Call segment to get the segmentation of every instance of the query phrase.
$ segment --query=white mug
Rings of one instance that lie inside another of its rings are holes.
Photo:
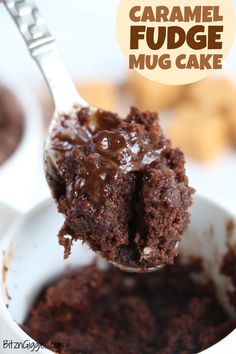
[[[17,98],[22,108],[24,120],[24,130],[22,138],[14,153],[0,166],[0,200],[15,208],[23,211],[28,210],[40,200],[42,200],[39,190],[44,192],[42,180],[43,174],[43,161],[42,157],[43,153],[43,143],[44,139],[43,132],[43,118],[41,110],[36,98],[32,92],[32,89],[25,87],[27,85],[8,82],[6,85],[13,93]],[[28,194],[26,195],[25,190]]]
[[[52,279],[62,274],[65,269],[79,267],[91,263],[95,254],[80,242],[74,244],[71,256],[68,260],[63,260],[63,249],[59,244],[56,236],[64,218],[57,212],[53,201],[47,200],[25,215],[20,217],[0,241],[0,353],[14,353],[13,343],[21,343],[22,348],[15,353],[24,353],[37,352],[41,354],[52,353],[52,351],[41,347],[19,327],[24,321],[33,303],[36,296],[42,287]],[[230,316],[236,319],[236,312],[229,304],[227,292],[232,286],[231,282],[224,276],[220,274],[220,266],[222,258],[227,251],[226,245],[227,241],[226,221],[234,218],[231,213],[201,196],[197,195],[194,200],[194,204],[191,210],[191,223],[188,233],[180,244],[180,252],[183,262],[191,255],[202,257],[204,269],[208,272],[216,287],[219,296]],[[236,354],[236,329],[220,342],[200,354]],[[232,230],[231,240],[236,243],[236,230]]]

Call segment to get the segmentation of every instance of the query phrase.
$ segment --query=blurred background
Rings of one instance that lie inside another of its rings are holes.
[[[236,39],[232,49],[225,62],[223,71],[212,75],[208,79],[193,85],[181,86],[166,86],[153,83],[128,70],[126,61],[121,54],[115,35],[115,22],[116,10],[119,0],[56,0],[37,0],[38,5],[58,43],[59,49],[67,68],[84,98],[93,104],[105,109],[116,111],[123,115],[127,113],[129,106],[136,105],[140,108],[159,111],[163,129],[172,140],[174,145],[179,147],[186,153],[187,169],[191,185],[201,194],[221,204],[236,214]],[[4,7],[0,3],[0,200],[22,212],[26,211],[49,195],[49,191],[44,178],[42,160],[43,142],[53,110],[53,105],[47,88],[37,67],[30,57],[22,40]],[[236,12],[236,0],[234,2]]]

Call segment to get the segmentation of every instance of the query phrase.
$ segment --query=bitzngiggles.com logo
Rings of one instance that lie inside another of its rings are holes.
[[[55,342],[43,345],[33,341],[28,340],[22,341],[15,341],[7,339],[6,339],[2,341],[2,349],[14,351],[21,350],[27,350],[30,352],[37,352],[41,349],[48,349],[52,351],[56,351],[63,348],[64,346],[64,344],[60,342]]]

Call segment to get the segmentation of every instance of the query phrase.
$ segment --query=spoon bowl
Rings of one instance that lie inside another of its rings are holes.
[[[80,96],[75,86],[65,68],[60,56],[54,39],[46,26],[45,22],[40,14],[36,5],[33,0],[29,1],[25,0],[2,0],[4,4],[26,43],[26,44],[31,55],[36,62],[48,86],[55,104],[55,112],[49,130],[46,141],[44,153],[45,173],[48,184],[54,197],[55,197],[55,181],[60,182],[61,173],[58,168],[57,161],[66,156],[66,152],[62,150],[56,150],[53,140],[53,136],[60,126],[63,127],[63,118],[65,115],[70,117],[70,129],[76,131],[76,111],[85,107],[89,108],[89,112],[91,117],[91,126],[93,123],[93,116],[97,109],[94,107],[90,107],[88,103]],[[112,264],[127,272],[143,272],[142,268],[132,268],[113,262]],[[150,272],[160,269],[163,265],[158,265],[155,267],[145,269],[145,271]],[[85,136],[88,142],[91,135],[88,130],[82,128]],[[176,248],[178,247],[178,243],[176,243]],[[64,144],[68,144],[67,140]]]

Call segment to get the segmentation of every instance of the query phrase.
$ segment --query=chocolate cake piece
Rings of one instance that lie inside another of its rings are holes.
[[[65,116],[61,121],[61,125],[54,133],[52,137],[54,151],[58,154],[57,163],[60,174],[57,178],[50,176],[50,183],[53,188],[59,211],[65,215],[65,222],[59,234],[59,243],[65,247],[65,257],[69,256],[72,242],[79,239],[88,243],[93,250],[99,253],[108,260],[127,267],[140,268],[145,271],[163,264],[172,264],[177,253],[176,245],[186,231],[189,221],[189,214],[187,210],[191,206],[193,189],[189,187],[184,167],[184,156],[180,150],[172,148],[171,143],[164,136],[156,113],[146,112],[142,113],[136,108],[132,108],[126,119],[121,119],[116,115],[109,112],[99,111],[92,113],[87,109],[80,110],[72,117]]]
[[[24,125],[23,116],[22,110],[18,102],[12,92],[6,88],[0,85],[0,165],[2,165],[13,153],[16,149],[20,142],[23,134]]]
[[[194,270],[191,266],[184,266],[177,263],[175,266],[167,266],[153,274],[128,274],[112,268],[102,271],[95,265],[84,267],[64,276],[52,285],[46,287],[37,300],[23,327],[26,332],[38,342],[54,351],[64,354],[75,354],[80,353],[95,354],[195,354],[215,344],[236,328],[236,321],[230,320],[216,298],[216,291],[211,281],[205,285],[193,282],[191,275]]]

